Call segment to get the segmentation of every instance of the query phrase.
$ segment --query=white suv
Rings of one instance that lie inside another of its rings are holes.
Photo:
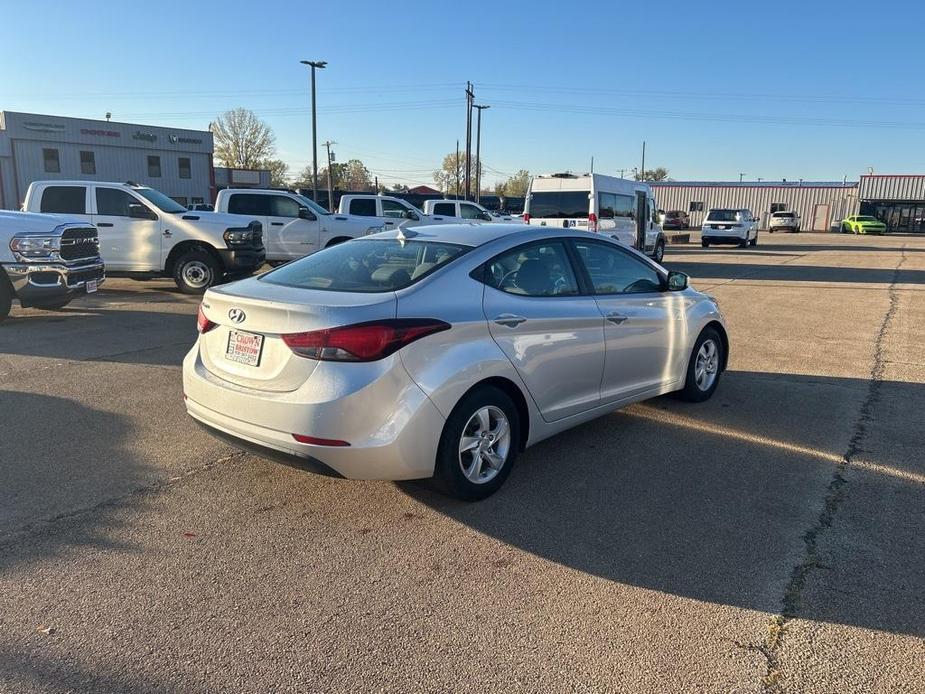
[[[758,221],[748,209],[730,209],[726,208],[718,209],[710,209],[702,225],[701,237],[702,247],[706,248],[713,244],[736,244],[743,248],[750,246],[756,246],[758,241]]]

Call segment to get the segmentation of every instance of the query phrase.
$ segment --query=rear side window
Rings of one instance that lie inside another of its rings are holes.
[[[362,216],[369,216],[373,217],[377,216],[376,211],[376,203],[374,199],[352,199],[349,206],[349,213],[353,215]]]
[[[96,188],[97,215],[129,217],[129,205],[134,204],[141,204],[137,199],[125,191],[111,188]]]
[[[40,212],[47,213],[86,214],[86,186],[51,186],[44,189],[41,199]]]
[[[252,216],[270,216],[270,204],[269,200],[270,196],[254,194],[245,194],[237,193],[231,195],[228,204],[228,213]]]
[[[636,205],[634,197],[627,195],[616,194],[615,197],[615,217],[635,218],[635,211]]]
[[[484,276],[485,284],[510,294],[538,297],[565,296],[577,295],[579,291],[575,275],[563,243],[546,241],[519,247],[500,255],[488,262]]]
[[[274,284],[309,289],[364,293],[394,291],[409,286],[467,251],[469,247],[445,243],[413,241],[402,242],[397,239],[364,239],[339,244],[283,266],[260,277],[260,280]]]
[[[614,194],[601,192],[598,196],[599,204],[599,219],[613,219],[615,215],[616,201],[616,197]]]
[[[451,216],[455,216],[455,207],[453,203],[438,203],[434,205],[433,214],[438,215]]]

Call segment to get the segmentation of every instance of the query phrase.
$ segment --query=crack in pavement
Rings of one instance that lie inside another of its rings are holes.
[[[116,508],[127,500],[150,494],[157,493],[202,472],[239,460],[248,454],[244,451],[236,451],[229,454],[195,467],[191,468],[171,477],[157,480],[114,497],[110,497],[90,506],[61,513],[51,517],[34,521],[15,529],[0,532],[0,552],[10,549],[47,531],[57,524],[85,517],[106,509]]]
[[[884,342],[899,306],[899,294],[896,290],[901,268],[907,258],[905,243],[901,250],[901,257],[894,269],[893,278],[889,288],[889,305],[875,340],[874,357],[869,376],[867,393],[861,405],[853,432],[844,455],[836,465],[824,496],[822,509],[815,522],[802,536],[805,547],[803,560],[792,569],[791,576],[783,595],[781,612],[770,619],[767,626],[768,632],[762,644],[738,644],[741,648],[762,654],[767,662],[766,673],[762,679],[763,690],[769,693],[780,692],[782,684],[778,657],[788,623],[797,616],[801,605],[802,593],[810,573],[822,566],[818,560],[817,553],[820,536],[830,528],[845,496],[847,480],[843,473],[861,451],[874,408],[879,403],[884,374],[887,361],[884,355]]]

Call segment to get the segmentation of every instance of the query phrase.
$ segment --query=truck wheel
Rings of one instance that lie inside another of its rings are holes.
[[[0,276],[0,323],[10,314],[13,296],[12,288],[7,280],[4,272],[4,276]]]
[[[219,264],[209,252],[201,249],[194,249],[184,253],[176,261],[173,274],[175,282],[180,291],[186,294],[197,295],[202,294],[220,279],[222,273]]]
[[[659,240],[656,245],[652,258],[655,262],[661,264],[663,260],[664,256],[665,244],[663,240]]]

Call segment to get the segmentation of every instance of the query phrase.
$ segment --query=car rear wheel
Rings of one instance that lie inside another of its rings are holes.
[[[470,391],[456,406],[446,421],[438,448],[435,469],[435,481],[442,491],[461,500],[474,501],[486,498],[499,489],[510,473],[520,447],[520,422],[517,408],[509,396],[495,386],[485,385]]]
[[[700,335],[694,345],[688,365],[685,387],[678,393],[678,397],[689,402],[701,402],[710,398],[718,385],[724,361],[723,348],[723,341],[715,328],[708,327]]]

